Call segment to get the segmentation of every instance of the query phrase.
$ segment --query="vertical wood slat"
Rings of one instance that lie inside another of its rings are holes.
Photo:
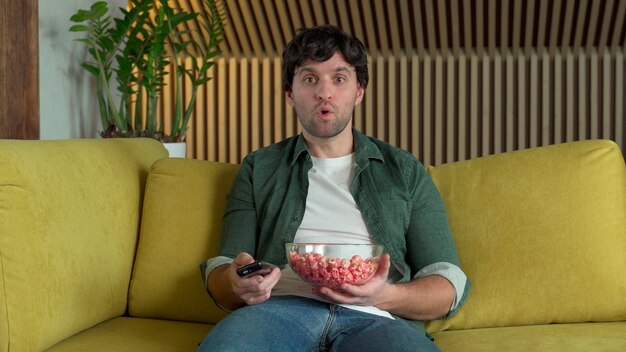
[[[435,137],[433,141],[434,145],[434,163],[439,164],[443,163],[444,157],[444,146],[445,137],[443,133],[443,123],[445,118],[444,111],[444,93],[443,86],[444,88],[443,73],[443,62],[444,58],[439,54],[435,59],[435,76],[434,82],[435,86],[434,93],[435,93],[434,100],[434,133]]]
[[[216,94],[217,92],[217,123],[215,135],[213,136],[217,142],[217,154],[218,160],[227,161],[227,136],[226,132],[227,120],[227,107],[228,99],[226,82],[227,82],[227,60],[219,60],[217,64],[217,78],[218,76]]]
[[[271,104],[267,103],[273,100],[271,95],[272,91],[271,80],[271,66],[268,58],[262,60],[261,68],[262,82],[261,86],[262,86],[261,98],[262,106],[261,110],[262,112],[262,128],[261,132],[262,137],[261,139],[262,145],[268,145],[273,141],[271,135],[272,131],[269,127],[275,117],[272,116]]]
[[[506,113],[505,123],[506,127],[506,147],[505,151],[510,151],[514,150],[514,134],[515,130],[514,126],[515,106],[514,84],[515,60],[513,55],[509,52],[506,56],[506,97],[503,102],[506,107],[505,109]]]
[[[399,103],[399,117],[400,115],[399,128],[400,133],[399,144],[400,148],[407,150],[410,149],[409,139],[410,123],[410,104],[411,102],[409,93],[411,88],[409,85],[409,65],[407,55],[400,56],[399,89],[400,98]],[[402,116],[406,116],[406,118],[401,118]]]
[[[470,56],[470,76],[469,74],[470,88],[468,103],[470,104],[469,109],[470,114],[469,117],[469,121],[467,125],[469,129],[469,137],[470,141],[469,157],[474,158],[478,156],[478,117],[479,111],[478,107],[479,101],[478,95],[479,91],[478,86],[479,79],[478,70],[478,62],[479,58],[475,55]]]
[[[398,135],[399,131],[398,126],[398,108],[399,106],[397,98],[397,86],[399,79],[396,68],[399,61],[394,57],[389,57],[387,65],[387,75],[389,78],[385,90],[387,93],[385,97],[386,105],[386,112],[382,115],[387,117],[381,120],[387,121],[387,132],[385,140],[394,145],[399,145],[399,140]]]
[[[491,133],[491,104],[492,100],[491,91],[491,77],[490,60],[486,54],[481,57],[481,69],[482,73],[481,82],[482,89],[481,93],[482,97],[482,107],[480,116],[481,122],[480,140],[481,144],[479,148],[480,152],[480,155],[484,155],[489,154],[491,142],[492,142]]]
[[[228,140],[228,147],[227,160],[232,161],[237,160],[238,155],[237,154],[240,143],[238,133],[240,122],[240,107],[243,103],[238,99],[231,98],[238,96],[239,87],[234,84],[229,84],[228,87],[228,132],[227,136]],[[228,82],[236,82],[240,79],[238,78],[239,70],[238,63],[235,58],[228,59]]]
[[[518,107],[516,119],[517,133],[517,143],[516,148],[522,149],[527,148],[526,139],[526,125],[525,121],[526,113],[529,103],[526,93],[527,76],[526,69],[526,59],[522,57],[518,57],[517,60],[517,89],[517,107]]]
[[[541,137],[538,141],[540,141],[540,145],[548,145],[551,141],[551,127],[554,117],[551,109],[552,103],[551,85],[556,86],[550,75],[552,69],[551,66],[551,61],[547,50],[543,49],[540,57],[541,59],[541,79],[539,83],[541,86],[541,120],[537,127],[540,127]]]
[[[575,62],[573,53],[570,51],[566,53],[566,85],[565,83],[566,91],[565,95],[566,105],[566,140],[574,140],[574,124],[575,114],[574,112],[576,107],[575,104]]]
[[[217,121],[217,112],[216,108],[218,105],[216,97],[216,92],[217,88],[216,79],[214,78],[207,83],[207,88],[206,97],[199,97],[198,104],[206,103],[207,109],[207,114],[205,118],[207,127],[206,132],[206,139],[205,143],[206,147],[207,160],[220,160],[217,156],[216,140],[215,136],[217,135],[214,122]],[[192,120],[193,121],[200,119],[197,110],[196,113]],[[213,77],[217,76],[212,68]],[[196,143],[200,143],[198,140]]]
[[[419,71],[420,64],[419,59],[416,55],[411,58],[411,99],[412,101],[410,117],[411,125],[411,133],[410,137],[411,143],[409,150],[413,152],[414,155],[418,156],[423,150],[420,145],[421,137],[420,139],[421,130],[419,122],[421,104],[420,103],[420,95],[419,82],[421,82],[420,69]]]
[[[556,141],[564,140],[565,132],[563,124],[564,111],[563,110],[564,97],[565,93],[563,82],[563,73],[565,65],[565,60],[559,51],[550,54],[554,56],[554,95],[554,100],[553,104],[554,108],[554,127],[553,140]]]
[[[467,117],[468,105],[467,84],[468,70],[467,59],[465,54],[462,51],[458,59],[458,87],[457,91],[458,101],[458,128],[459,132],[458,137],[458,159],[461,160],[466,158],[468,153],[467,146]]]
[[[422,146],[423,150],[420,153],[423,163],[427,164],[433,164],[432,155],[434,147],[431,135],[432,132],[431,119],[433,115],[432,110],[434,99],[432,95],[433,91],[432,86],[432,58],[428,56],[423,59],[424,68],[422,77],[423,81],[422,89],[423,103],[423,112],[421,116],[422,118],[420,123],[423,127],[421,130],[421,135],[416,137],[422,139]]]
[[[273,76],[271,80],[272,86],[272,99],[273,97],[272,108],[273,113],[269,116],[280,116],[283,118],[276,118],[273,122],[273,140],[275,141],[285,139],[287,136],[285,132],[286,121],[284,120],[285,116],[282,107],[284,100],[282,92],[281,77],[281,61],[276,59],[271,62],[273,66]]]
[[[590,115],[585,121],[590,125],[589,131],[590,136],[599,136],[598,125],[600,121],[599,110],[600,105],[598,101],[599,81],[598,55],[595,51],[593,55],[589,55],[590,64],[589,91],[588,100],[589,98],[589,107]]]
[[[261,74],[261,66],[259,58],[252,58],[251,63],[251,73],[250,82],[255,82],[255,84],[250,84],[251,104],[250,114],[251,126],[251,131],[261,131],[261,104],[262,98],[260,92],[262,88],[260,84],[259,85]],[[260,133],[255,133],[247,132],[250,134],[251,148],[253,150],[259,149],[262,145],[260,137]],[[241,117],[245,119],[245,116]]]
[[[578,89],[577,91],[578,95],[577,99],[578,103],[578,139],[585,139],[587,134],[587,125],[585,117],[587,110],[587,101],[586,96],[587,96],[585,91],[588,87],[588,83],[586,80],[586,56],[581,52],[578,56],[578,70],[577,74],[578,78]],[[573,51],[576,52],[577,50]]]
[[[371,97],[375,96],[376,114],[373,116],[387,116],[385,107],[388,103],[387,98],[385,82],[386,78],[385,61],[381,56],[375,63],[376,78],[377,76],[376,85],[372,87],[375,88],[375,95],[371,95]],[[382,140],[386,140],[386,124],[387,118],[377,118],[373,119],[375,128],[370,134]]]
[[[532,52],[530,56],[530,79],[529,83],[530,87],[529,92],[529,111],[527,128],[528,130],[529,147],[535,147],[539,146],[538,139],[538,119],[541,115],[539,113],[539,103],[540,93],[538,59],[536,52]]]
[[[250,144],[250,138],[248,138],[248,134],[251,129],[249,116],[251,115],[251,108],[253,104],[250,103],[250,97],[251,91],[250,87],[252,82],[257,82],[251,79],[252,74],[250,73],[249,66],[249,59],[242,59],[239,66],[240,71],[239,75],[241,84],[238,88],[239,100],[240,104],[239,105],[240,110],[238,143],[239,149],[239,157],[234,162],[242,160],[245,155],[251,151]]]
[[[615,63],[615,74],[613,75],[615,78],[615,86],[612,105],[614,106],[615,112],[613,116],[615,117],[615,126],[614,130],[616,133],[614,140],[621,144],[623,154],[626,148],[626,130],[625,115],[624,102],[626,99],[626,82],[625,71],[626,61],[622,52],[618,51],[615,55],[614,59]]]
[[[611,139],[611,118],[612,114],[611,107],[611,58],[608,52],[603,49],[599,54],[601,57],[602,83],[602,103],[601,101],[602,107],[602,130],[600,134],[600,138]]]
[[[455,80],[457,76],[455,67],[456,63],[454,58],[450,56],[446,60],[446,75],[447,79],[446,84],[447,111],[446,116],[446,134],[443,139],[447,142],[446,147],[447,150],[445,160],[455,160],[455,154],[457,147],[457,143],[455,134],[456,126],[456,120],[457,112],[456,108],[457,102],[455,91],[456,85]]]
[[[501,55],[495,55],[494,59],[493,86],[493,97],[492,95],[494,109],[493,114],[494,118],[493,133],[493,137],[494,153],[500,153],[504,151],[502,136],[503,138],[503,122],[506,118],[506,114],[503,108],[504,96],[503,92],[504,84],[504,79],[503,75],[504,67],[503,61]]]

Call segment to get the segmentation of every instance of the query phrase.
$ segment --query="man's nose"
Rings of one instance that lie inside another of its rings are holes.
[[[331,100],[331,99],[333,95],[332,85],[331,83],[324,80],[323,80],[319,82],[317,92],[317,99],[320,101],[326,101]]]

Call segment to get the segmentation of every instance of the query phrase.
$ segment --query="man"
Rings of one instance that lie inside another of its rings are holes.
[[[218,305],[233,312],[213,328],[199,347],[199,351],[420,351],[439,350],[424,332],[422,321],[452,315],[465,299],[470,285],[459,266],[459,261],[449,228],[445,208],[433,183],[421,164],[409,153],[362,134],[352,127],[354,106],[362,101],[368,81],[366,50],[359,40],[333,26],[321,26],[302,30],[287,46],[283,54],[283,86],[287,100],[294,108],[302,128],[302,134],[254,152],[245,158],[232,187],[224,219],[220,256],[207,261],[202,266],[207,289]],[[361,285],[344,284],[339,290],[307,286],[288,267],[284,244],[289,242],[380,243],[385,246],[385,253],[373,278]],[[264,275],[238,276],[235,270],[255,260],[262,260],[281,266]]]

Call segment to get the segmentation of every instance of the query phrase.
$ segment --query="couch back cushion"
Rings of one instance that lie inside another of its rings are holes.
[[[126,309],[128,290],[139,227],[142,195],[149,168],[155,160],[166,156],[167,152],[158,141],[147,139],[92,139],[88,140],[40,141],[0,140],[0,351],[40,351],[67,337],[107,319],[123,314]]]
[[[464,270],[474,286],[464,307],[451,319],[431,322],[428,327],[430,333],[445,330],[521,325],[626,320],[626,176],[623,157],[617,145],[609,141],[583,141],[512,152],[429,168],[430,173],[440,191],[449,212],[449,219]]]
[[[199,265],[207,259],[217,255],[223,214],[225,209],[226,198],[235,175],[238,169],[237,165],[196,160],[172,158],[158,161],[151,169],[147,184],[138,251],[130,290],[129,311],[132,316],[141,317],[212,323],[216,323],[225,315],[223,311],[214,305],[202,283]]]

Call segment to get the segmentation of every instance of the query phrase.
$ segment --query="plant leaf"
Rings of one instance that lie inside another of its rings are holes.
[[[90,30],[89,26],[85,25],[74,25],[70,27],[69,31],[72,32],[85,32]]]

